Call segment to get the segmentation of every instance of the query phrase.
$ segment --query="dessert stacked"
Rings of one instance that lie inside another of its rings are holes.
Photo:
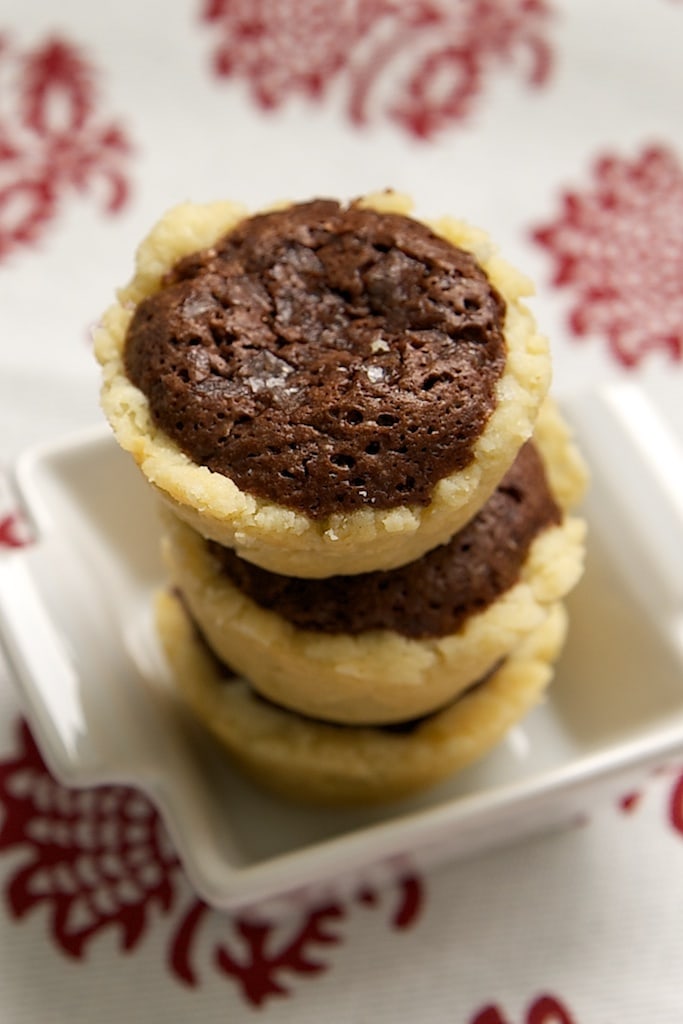
[[[104,374],[103,405],[121,446],[131,452],[163,503],[163,550],[170,586],[157,600],[158,627],[179,692],[240,765],[266,785],[290,796],[332,803],[393,799],[434,783],[487,752],[544,694],[567,629],[563,599],[582,574],[584,523],[570,514],[584,489],[584,466],[548,393],[551,358],[522,299],[530,291],[526,280],[498,257],[485,236],[449,218],[430,226],[412,217],[406,200],[390,192],[344,206],[330,199],[287,205],[253,216],[231,203],[180,206],[165,216],[140,247],[135,277],[106,315],[95,343]]]

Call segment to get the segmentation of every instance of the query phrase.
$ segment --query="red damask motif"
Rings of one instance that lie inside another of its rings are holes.
[[[220,914],[192,895],[158,813],[143,795],[127,787],[113,786],[76,790],[64,788],[50,776],[27,726],[20,724],[17,755],[0,763],[0,852],[21,850],[25,859],[4,884],[4,898],[9,912],[16,921],[41,906],[45,909],[51,937],[59,950],[78,961],[84,958],[90,941],[104,930],[118,929],[123,952],[139,950],[146,933],[158,923],[159,913],[170,921],[167,961],[171,977],[192,987],[199,985],[201,974],[196,964],[209,945],[211,966],[236,984],[245,1001],[257,1007],[273,996],[291,994],[292,976],[315,976],[330,968],[320,952],[343,941],[341,928],[354,902],[331,901],[284,924],[237,915]],[[367,907],[391,902],[390,928],[407,929],[420,917],[423,889],[417,877],[407,877],[381,895],[373,889],[362,889],[356,899]]]
[[[655,768],[651,775],[666,779],[666,792],[667,804],[666,817],[671,827],[683,836],[683,768],[679,766],[664,765]],[[642,805],[649,787],[634,789],[622,795],[618,802],[619,809],[625,813],[631,814],[638,810]],[[669,782],[673,776],[673,783]]]
[[[18,548],[27,544],[31,538],[27,526],[19,514],[12,512],[0,516],[0,548]]]
[[[676,780],[671,790],[669,801],[669,819],[672,826],[677,832],[683,835],[683,771],[681,771]]]
[[[524,1024],[579,1024],[564,1004],[555,997],[551,995],[544,994],[534,999],[527,1009],[524,1019]],[[512,1024],[511,1019],[507,1016],[495,1005],[488,1005],[482,1009],[471,1019],[470,1024]]]
[[[71,43],[56,37],[25,53],[16,51],[6,37],[0,36],[0,71],[9,84],[0,97],[0,262],[15,249],[35,242],[55,215],[64,195],[74,189],[82,193],[101,181],[106,189],[104,208],[107,213],[116,213],[124,205],[130,188],[123,169],[131,148],[123,130],[116,122],[101,121],[97,110],[94,68]]]
[[[0,470],[0,552],[4,549],[13,549],[20,548],[30,543],[33,539],[32,529],[24,514],[17,505],[16,493],[12,485],[11,478],[7,476]]]
[[[625,813],[631,813],[637,809],[643,795],[638,791],[632,791],[621,796],[619,800],[620,809]]]
[[[683,165],[670,149],[661,146],[646,148],[634,161],[605,155],[594,165],[592,189],[564,194],[562,214],[552,223],[534,230],[533,238],[548,250],[555,260],[554,285],[570,289],[575,297],[569,316],[569,328],[575,336],[603,335],[613,356],[625,367],[635,367],[652,350],[660,350],[675,362],[683,358]]]
[[[12,916],[20,918],[42,903],[48,908],[51,934],[59,947],[73,957],[81,957],[89,940],[102,929],[116,926],[121,932],[123,949],[131,949],[138,943],[146,927],[147,915],[155,908],[170,910],[175,890],[173,875],[178,863],[160,820],[149,802],[133,790],[115,786],[99,789],[70,790],[56,783],[48,773],[27,727],[21,727],[19,756],[0,764],[0,805],[4,806],[5,818],[0,834],[0,851],[22,846],[28,853],[28,859],[10,880],[5,893]]]
[[[546,0],[351,0],[343,4],[335,0],[205,0],[202,17],[221,34],[214,56],[214,70],[219,76],[245,79],[256,102],[264,109],[277,108],[295,94],[318,101],[338,83],[345,93],[347,115],[360,126],[380,111],[417,137],[430,138],[449,125],[468,117],[494,66],[521,62],[523,74],[532,86],[542,86],[549,74],[552,60],[550,46],[544,34],[551,10]]]
[[[339,944],[343,940],[338,928],[347,916],[348,906],[338,901],[331,901],[304,915],[293,930],[285,929],[283,935],[277,925],[241,916],[233,922],[226,918],[226,938],[214,947],[214,964],[224,973],[238,981],[248,1001],[255,1006],[262,1005],[269,997],[287,995],[291,990],[285,979],[289,974],[317,975],[327,970],[327,964],[320,957],[321,947]],[[199,943],[202,926],[211,913],[205,903],[198,901],[189,908],[175,934],[170,949],[170,963],[175,974],[191,986],[198,985],[199,977],[192,963],[194,949]],[[355,895],[359,903],[374,907],[389,898],[394,908],[389,922],[394,931],[409,928],[419,917],[422,905],[422,885],[415,876],[404,876],[395,887],[381,897],[376,890],[363,888]],[[236,936],[239,940],[239,953],[234,950]]]

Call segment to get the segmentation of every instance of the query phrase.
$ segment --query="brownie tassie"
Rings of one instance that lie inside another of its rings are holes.
[[[232,675],[211,653],[178,597],[164,591],[158,596],[156,610],[159,633],[172,671],[175,687],[194,714],[218,739],[240,767],[261,783],[284,797],[328,805],[373,803],[402,798],[440,781],[488,753],[518,721],[542,699],[565,637],[566,615],[561,603],[553,606],[542,623],[529,633],[502,664],[455,701],[426,717],[395,727],[344,726],[318,721],[284,709],[260,697],[245,680]]]
[[[167,515],[163,548],[169,575],[213,651],[249,679],[255,689],[282,706],[328,721],[369,724],[393,722],[428,713],[456,696],[503,659],[549,615],[549,608],[568,593],[582,573],[584,550],[584,522],[565,513],[581,496],[585,480],[583,465],[554,406],[546,403],[540,415],[536,439],[523,445],[514,463],[481,511],[452,538],[415,561],[394,570],[316,580],[280,576],[241,560],[232,550],[206,540],[173,515]]]
[[[96,350],[104,371],[103,404],[118,439],[177,514],[205,537],[232,548],[243,558],[279,574],[317,578],[395,568],[444,542],[482,507],[531,433],[549,381],[549,354],[521,298],[531,290],[525,279],[497,257],[486,237],[449,218],[429,226],[407,215],[408,201],[389,192],[345,206],[328,199],[292,205],[251,217],[232,204],[181,207],[169,212],[139,249],[136,276],[106,315],[96,338]]]

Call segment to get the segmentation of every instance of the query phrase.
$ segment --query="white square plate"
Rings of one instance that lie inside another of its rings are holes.
[[[222,907],[252,905],[278,897],[317,896],[329,883],[354,882],[368,870],[399,871],[464,855],[570,819],[588,807],[594,789],[626,786],[628,775],[683,749],[683,462],[678,448],[639,389],[620,385],[564,404],[592,468],[593,482],[585,510],[590,529],[588,571],[570,601],[571,635],[547,699],[484,761],[420,797],[374,810],[339,811],[299,808],[268,796],[235,773],[207,734],[186,715],[173,698],[151,623],[150,596],[161,580],[154,499],[132,463],[103,428],[29,452],[17,465],[17,484],[38,536],[35,545],[0,560],[0,634],[23,694],[27,714],[51,770],[66,784],[127,783],[141,787],[161,809],[193,885],[206,901]]]

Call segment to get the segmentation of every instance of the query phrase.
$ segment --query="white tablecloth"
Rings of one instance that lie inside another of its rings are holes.
[[[357,194],[390,186],[410,193],[425,214],[454,213],[485,228],[537,284],[536,312],[553,345],[556,385],[563,390],[624,377],[639,381],[683,438],[683,4],[678,0],[387,0],[252,0],[176,0],[101,4],[78,0],[7,0],[0,16],[0,465],[5,471],[25,447],[101,419],[89,329],[131,271],[133,247],[165,208],[184,199],[239,198],[254,208],[280,198]],[[581,826],[503,849],[383,889],[373,888],[282,922],[260,922],[210,909],[193,895],[157,815],[146,800],[129,790],[67,791],[50,779],[27,729],[8,672],[0,667],[0,1020],[8,1023],[244,1020],[259,1013],[284,1021],[441,1021],[458,1024],[678,1024],[683,1017],[680,977],[683,897],[683,758],[643,777],[620,801],[587,806]],[[0,489],[0,546],[11,548],[30,540],[21,513],[5,483]]]

